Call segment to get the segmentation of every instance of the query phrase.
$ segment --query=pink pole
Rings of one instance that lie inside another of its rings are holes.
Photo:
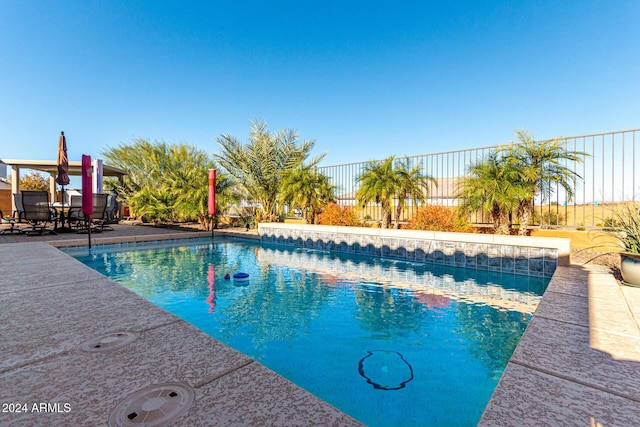
[[[92,168],[91,157],[87,155],[82,155],[82,210],[85,216],[88,220],[88,241],[89,249],[91,249],[91,223],[93,211],[92,179]]]
[[[216,169],[209,169],[208,182],[209,182],[208,205],[208,214],[212,216],[216,214]],[[212,240],[214,236],[214,227],[212,222]]]

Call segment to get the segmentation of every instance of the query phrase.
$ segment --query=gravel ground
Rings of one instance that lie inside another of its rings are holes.
[[[590,250],[581,250],[571,249],[571,264],[580,265],[590,264],[601,265],[608,267],[617,280],[621,281],[620,269],[619,271],[620,263],[620,255],[616,253],[602,252]]]

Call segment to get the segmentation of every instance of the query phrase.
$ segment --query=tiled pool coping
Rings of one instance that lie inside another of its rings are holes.
[[[0,425],[104,425],[112,408],[129,393],[151,384],[170,380],[185,382],[196,389],[196,402],[189,412],[173,425],[209,425],[213,423],[232,425],[357,425],[355,421],[253,361],[222,345],[215,340],[43,242],[28,242],[2,246],[0,261],[0,328],[2,339],[0,350],[0,402],[72,403],[69,413],[50,411],[16,414],[0,413]],[[640,327],[640,289],[619,286],[611,274],[602,269],[561,266],[556,271],[537,311],[518,346],[481,420],[480,425],[640,425]],[[79,343],[97,334],[123,329],[137,331],[141,338],[117,352],[100,356],[80,354],[77,350]],[[176,232],[158,238],[203,237],[203,232],[191,236]],[[147,235],[139,240],[158,240]],[[106,242],[98,237],[96,244]],[[64,245],[75,245],[68,239]]]
[[[350,227],[273,223],[261,223],[257,229],[262,241],[315,249],[361,254],[365,255],[500,272],[543,277],[551,277],[557,266],[570,264],[570,239],[560,238],[505,236],[471,233],[453,233],[411,230],[380,229],[361,227]]]

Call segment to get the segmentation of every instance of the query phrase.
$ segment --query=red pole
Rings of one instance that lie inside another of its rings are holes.
[[[211,223],[212,235],[213,240],[214,232],[213,217],[216,213],[216,169],[209,169],[208,180],[209,184],[208,203],[208,213],[211,217],[212,225]]]

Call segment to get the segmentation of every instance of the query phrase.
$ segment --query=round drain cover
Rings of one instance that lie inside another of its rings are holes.
[[[142,426],[149,427],[164,426],[185,414],[193,403],[195,395],[193,389],[186,385],[178,383],[165,383],[151,386],[140,390],[132,394],[116,406],[109,415],[109,426],[116,427]]]
[[[92,338],[84,342],[80,345],[80,349],[89,352],[105,352],[114,350],[122,347],[132,342],[137,338],[137,334],[130,332],[114,332]]]
[[[361,376],[367,379],[367,383],[373,385],[374,389],[385,390],[398,390],[404,388],[407,383],[413,380],[414,376],[412,367],[404,358],[402,354],[394,351],[378,350],[367,351],[367,355],[359,361],[358,370]]]

